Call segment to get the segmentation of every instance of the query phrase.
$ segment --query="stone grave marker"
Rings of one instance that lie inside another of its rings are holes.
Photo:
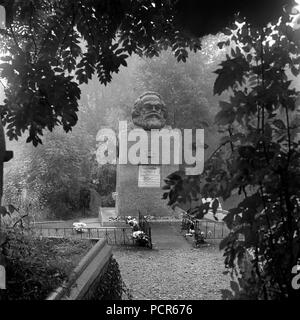
[[[170,174],[178,170],[178,165],[174,164],[172,157],[174,149],[173,143],[170,144],[171,164],[163,164],[160,154],[158,163],[153,163],[151,156],[155,156],[154,152],[150,152],[151,140],[151,130],[167,128],[166,124],[167,116],[167,109],[160,95],[154,92],[146,92],[138,98],[134,105],[132,116],[133,123],[131,127],[144,129],[148,137],[148,163],[130,164],[132,163],[122,164],[117,164],[117,183],[116,210],[120,216],[137,216],[139,211],[144,215],[149,215],[158,217],[163,216],[168,216],[173,214],[172,209],[167,206],[167,200],[162,200],[163,191],[161,188],[164,184],[164,179]],[[127,150],[135,143],[128,141]],[[159,150],[161,153],[162,147],[160,144]]]

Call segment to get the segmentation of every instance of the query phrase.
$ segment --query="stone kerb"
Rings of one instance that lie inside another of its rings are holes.
[[[97,281],[106,270],[109,261],[112,255],[112,248],[107,244],[106,240],[99,240],[95,246],[86,254],[71,274],[68,280],[62,286],[58,288],[48,296],[46,300],[83,300],[87,296],[92,295],[90,291],[94,289],[94,286]]]

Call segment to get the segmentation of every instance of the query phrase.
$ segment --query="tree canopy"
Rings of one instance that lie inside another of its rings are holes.
[[[291,4],[293,0],[281,0],[270,4],[269,0],[251,2],[251,5],[243,5],[238,1],[226,1],[226,11],[220,0],[201,11],[195,1],[188,1],[186,5],[184,1],[152,0],[133,1],[125,0],[96,0],[74,1],[70,0],[60,1],[29,0],[0,1],[7,8],[7,29],[1,31],[0,43],[6,55],[1,58],[3,62],[0,66],[1,77],[6,79],[5,99],[1,109],[2,122],[7,125],[7,133],[10,139],[17,139],[27,130],[29,134],[27,141],[36,145],[41,142],[44,128],[52,131],[56,125],[61,125],[67,133],[77,122],[78,101],[81,93],[79,85],[88,81],[95,72],[101,83],[106,85],[111,79],[113,73],[117,73],[122,65],[127,66],[126,59],[133,53],[150,57],[157,56],[160,50],[170,47],[179,61],[186,61],[188,48],[195,51],[201,49],[201,43],[198,37],[208,33],[217,32],[233,18],[236,10],[253,17],[253,10],[258,3],[262,6],[267,3],[275,10],[264,11],[268,20],[278,17],[277,9],[285,4]],[[193,26],[196,17],[202,24]],[[253,23],[262,23],[254,19]],[[190,27],[186,21],[192,22]]]

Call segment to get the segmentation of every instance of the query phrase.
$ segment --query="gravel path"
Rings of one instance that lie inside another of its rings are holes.
[[[179,233],[179,224],[157,223],[152,223],[152,237],[154,245],[153,250],[131,247],[124,248],[116,247],[114,250],[114,256],[119,264],[123,279],[131,293],[133,300],[145,299],[174,300],[179,299],[210,300],[221,299],[221,294],[220,290],[228,288],[230,280],[228,276],[223,275],[224,267],[224,259],[217,245],[204,246],[196,249]]]

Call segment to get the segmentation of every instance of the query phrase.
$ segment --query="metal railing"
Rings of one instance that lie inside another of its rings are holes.
[[[204,238],[209,239],[215,239],[213,240],[223,239],[228,235],[230,231],[227,227],[225,223],[226,222],[219,221],[215,221],[201,220],[195,219],[195,233],[200,234],[201,232],[204,234]]]
[[[228,235],[230,231],[227,227],[224,221],[211,221],[203,219],[193,219],[187,215],[185,215],[182,219],[181,229],[183,230],[187,230],[187,231],[193,228],[195,232],[195,234],[199,234],[202,233],[204,237],[204,238],[209,239],[217,240],[219,239],[223,239]]]
[[[181,225],[181,229],[182,231],[185,230],[189,230],[194,223],[192,219],[188,216],[190,215],[187,215],[187,214],[182,217]]]
[[[111,245],[133,245],[134,241],[132,237],[132,231],[130,227],[111,227],[89,228],[84,228],[82,232],[78,232],[72,228],[39,228],[35,227],[32,231],[33,231],[35,235],[39,237],[54,238],[63,238],[82,239],[93,240],[106,239],[107,243]]]

